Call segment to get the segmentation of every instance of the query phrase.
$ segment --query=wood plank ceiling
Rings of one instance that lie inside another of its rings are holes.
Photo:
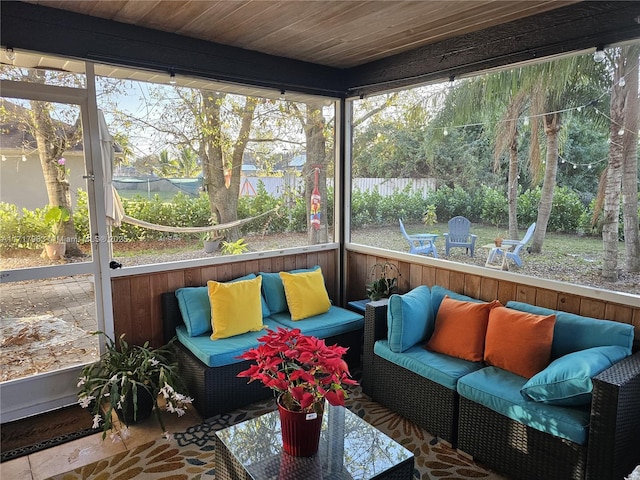
[[[231,0],[207,1],[130,0],[108,1],[90,0],[36,1],[27,2],[214,42],[260,52],[337,68],[350,68],[454,37],[527,17],[576,3],[580,0],[543,0],[509,1],[500,0],[370,1]]]

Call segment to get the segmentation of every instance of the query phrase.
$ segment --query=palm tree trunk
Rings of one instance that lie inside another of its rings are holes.
[[[509,161],[508,180],[508,205],[509,227],[509,238],[516,240],[519,238],[518,230],[517,211],[518,185],[518,162],[517,139],[517,127],[511,140]]]
[[[638,182],[637,178],[638,164],[637,159],[638,149],[636,133],[639,127],[639,113],[640,109],[638,93],[639,76],[637,67],[640,54],[640,44],[622,48],[623,55],[626,59],[626,100],[624,144],[624,159],[622,181],[622,201],[624,228],[625,254],[625,267],[627,271],[632,272],[640,271],[640,238],[638,212]]]
[[[541,253],[547,227],[551,212],[556,181],[558,150],[558,133],[560,129],[561,119],[558,113],[544,115],[543,119],[545,132],[547,140],[547,147],[545,169],[545,173],[542,187],[537,219],[530,249],[531,253]]]
[[[624,63],[619,55],[613,69],[613,83],[611,96],[610,117],[611,121],[609,155],[604,193],[603,222],[602,236],[603,240],[603,251],[602,278],[614,282],[618,279],[617,263],[619,234],[618,235],[621,187],[624,153],[623,139],[619,134],[624,123],[624,111],[625,95],[623,87],[619,85]]]

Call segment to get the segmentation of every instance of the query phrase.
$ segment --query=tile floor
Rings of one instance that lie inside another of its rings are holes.
[[[108,436],[102,441],[102,433],[95,434],[26,456],[5,462],[0,464],[0,479],[5,480],[42,480],[117,454],[124,451],[129,450],[152,439],[157,439],[163,437],[157,419],[153,416],[140,423],[129,428],[129,438],[114,443]],[[163,411],[163,419],[168,432],[183,431],[187,428],[202,421],[194,408],[190,408],[185,415],[180,417]]]

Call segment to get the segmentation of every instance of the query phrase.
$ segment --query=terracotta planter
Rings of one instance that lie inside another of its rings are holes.
[[[494,241],[496,247],[501,247],[502,245],[502,238],[496,238]]]
[[[66,250],[66,243],[62,242],[63,243],[53,243],[45,245],[45,250],[48,258],[52,260],[58,260],[64,257]]]
[[[322,414],[299,412],[291,411],[282,406],[279,397],[277,403],[280,416],[282,438],[284,451],[293,456],[306,457],[314,455],[318,451],[322,419]]]

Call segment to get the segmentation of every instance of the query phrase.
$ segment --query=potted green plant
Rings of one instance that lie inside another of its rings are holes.
[[[67,208],[60,206],[53,206],[47,210],[44,216],[44,221],[50,231],[45,246],[46,253],[49,259],[56,260],[60,259],[65,255],[66,249],[66,243],[61,235],[64,225],[64,223],[70,219],[70,213]]]
[[[375,301],[383,298],[387,298],[393,294],[398,292],[398,277],[400,276],[398,268],[395,264],[388,262],[376,263],[371,267],[369,275],[372,280],[366,287],[367,296],[370,300]]]
[[[217,235],[212,231],[207,232],[203,232],[200,236],[200,241],[202,242],[204,251],[206,253],[212,253],[217,250],[223,237],[219,235]]]
[[[165,428],[162,418],[159,403],[160,398],[164,399],[166,410],[179,416],[184,414],[188,404],[192,404],[192,399],[184,394],[186,390],[179,373],[171,344],[175,339],[163,346],[155,349],[150,347],[148,342],[141,346],[128,344],[124,339],[124,334],[119,337],[118,345],[105,334],[107,342],[105,352],[98,361],[83,368],[78,385],[80,389],[78,396],[80,405],[84,408],[89,408],[94,418],[94,429],[102,425],[104,439],[108,430],[112,431],[115,411],[120,420],[127,426],[148,417],[154,411],[163,433]],[[104,332],[93,332],[100,335]]]

